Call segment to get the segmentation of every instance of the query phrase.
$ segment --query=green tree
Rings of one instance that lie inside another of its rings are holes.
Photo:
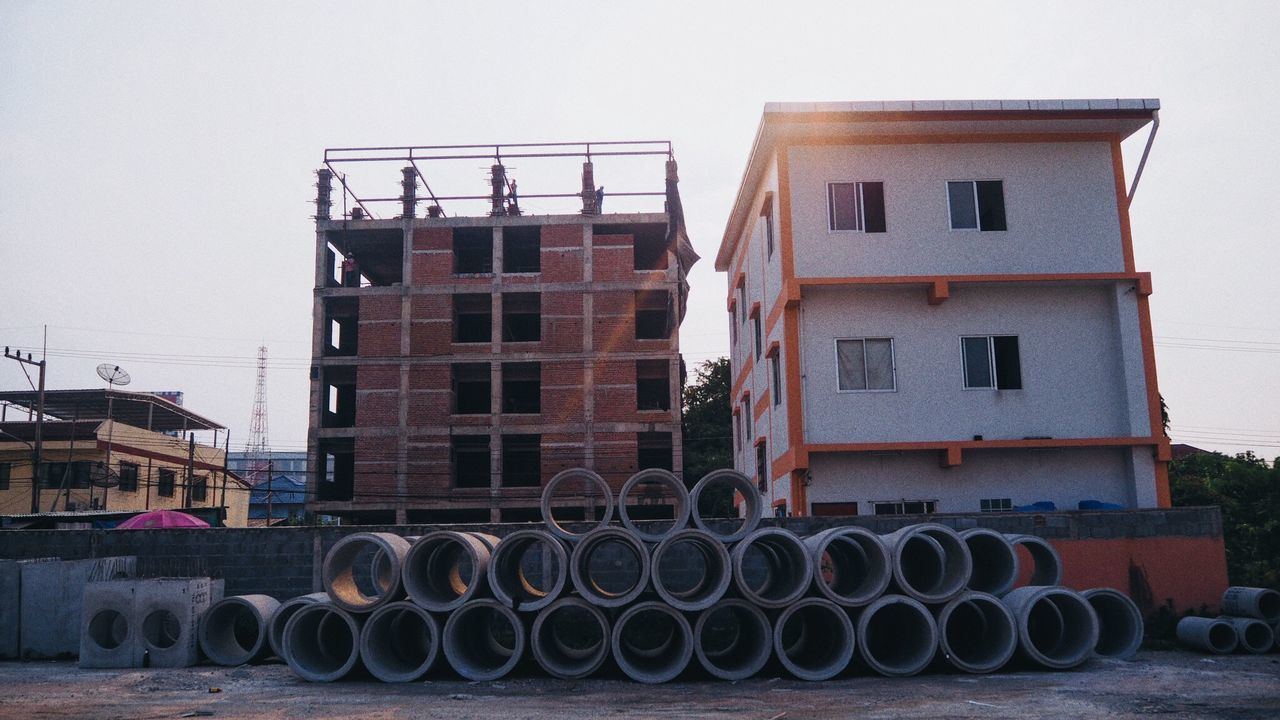
[[[730,364],[728,358],[723,357],[705,361],[695,368],[693,381],[684,387],[682,428],[683,436],[683,464],[685,483],[690,486],[711,470],[733,466],[733,447],[730,397],[731,385]]]
[[[1217,505],[1221,511],[1229,577],[1232,584],[1267,587],[1280,587],[1280,458],[1270,464],[1249,452],[1232,457],[1219,453],[1197,453],[1170,463],[1170,485],[1172,504],[1176,506]]]

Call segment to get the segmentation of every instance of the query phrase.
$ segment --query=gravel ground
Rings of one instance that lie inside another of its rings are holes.
[[[143,719],[197,717],[234,718],[505,718],[539,720],[546,718],[730,718],[736,720],[788,720],[840,718],[944,718],[1185,717],[1280,718],[1280,655],[1209,657],[1183,652],[1145,651],[1132,661],[1096,661],[1072,672],[1020,671],[984,676],[933,674],[907,679],[888,679],[861,674],[820,684],[769,675],[742,682],[698,681],[646,686],[619,679],[595,679],[573,682],[528,675],[485,684],[447,678],[402,685],[355,681],[324,685],[303,683],[280,664],[233,668],[204,667],[176,670],[79,670],[74,663],[0,663],[0,717],[26,719],[60,717]]]

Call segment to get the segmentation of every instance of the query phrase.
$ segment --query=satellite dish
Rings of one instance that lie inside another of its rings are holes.
[[[89,483],[96,487],[108,488],[118,486],[120,482],[119,474],[104,463],[99,461],[95,463],[90,469],[89,474]]]
[[[104,363],[97,366],[97,374],[111,386],[121,386],[128,385],[131,381],[130,374],[117,365],[109,363]]]

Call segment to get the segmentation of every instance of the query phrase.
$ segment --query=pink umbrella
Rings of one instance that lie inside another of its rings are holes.
[[[198,528],[209,527],[208,523],[187,513],[171,510],[152,510],[132,517],[120,523],[116,528],[121,529],[181,528]]]

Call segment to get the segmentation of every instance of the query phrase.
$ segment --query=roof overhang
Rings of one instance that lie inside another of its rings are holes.
[[[64,420],[113,420],[136,427],[159,432],[221,430],[223,426],[156,395],[148,393],[100,389],[78,390],[46,390],[44,401],[44,414]],[[34,391],[0,392],[0,401],[24,408],[36,408],[38,394]]]

